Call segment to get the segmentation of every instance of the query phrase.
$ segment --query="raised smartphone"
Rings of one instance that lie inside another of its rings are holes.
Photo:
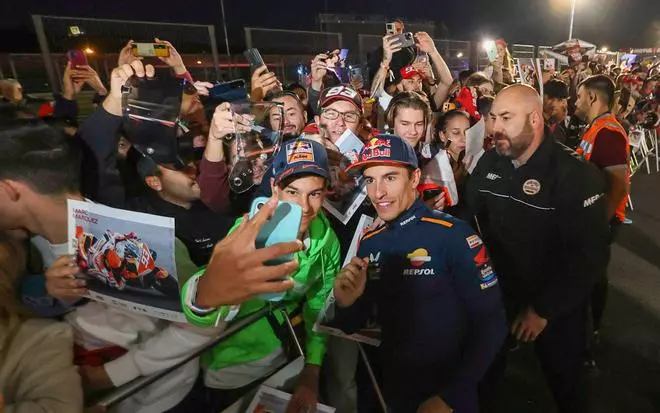
[[[75,49],[67,52],[67,59],[70,61],[72,68],[80,67],[88,65],[88,61],[86,56],[84,52],[80,50]]]
[[[298,237],[300,226],[302,219],[302,210],[299,205],[287,202],[279,202],[277,207],[272,216],[262,227],[256,239],[255,244],[255,248],[264,248],[279,243],[295,241]],[[256,215],[260,208],[267,203],[269,198],[263,197],[258,197],[253,202],[250,209],[249,217],[251,218]],[[290,261],[294,259],[294,254],[288,254],[266,262],[267,265],[278,265]]]
[[[406,48],[414,46],[415,42],[415,40],[413,34],[414,33],[408,32],[397,35],[391,37],[398,39],[398,43],[400,44],[402,48]]]
[[[255,248],[264,248],[282,242],[291,242],[297,239],[302,219],[302,210],[299,205],[286,202],[279,202],[277,207],[272,216],[262,227],[256,239],[255,244]],[[269,199],[265,197],[258,197],[253,202],[251,207],[249,216],[252,218]],[[293,254],[288,254],[269,261],[265,262],[266,265],[276,265],[291,261],[295,258]],[[266,300],[273,301],[279,301],[284,297],[285,293],[276,293],[272,294],[262,294],[261,297]]]
[[[169,57],[170,55],[169,49],[166,44],[152,43],[133,43],[132,48],[133,55],[137,57]]]

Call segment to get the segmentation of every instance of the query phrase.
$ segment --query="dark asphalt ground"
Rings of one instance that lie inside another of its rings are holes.
[[[628,213],[634,224],[624,226],[612,249],[612,261],[609,268],[610,286],[608,303],[601,331],[601,341],[596,350],[597,371],[591,374],[589,380],[591,407],[591,413],[645,413],[660,412],[660,173],[647,174],[641,171],[633,178],[632,195],[634,211]],[[527,413],[546,413],[557,412],[552,398],[546,387],[531,346],[525,346],[510,355],[500,412]]]

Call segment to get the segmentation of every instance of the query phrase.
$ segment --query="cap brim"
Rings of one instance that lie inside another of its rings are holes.
[[[408,167],[417,168],[416,166],[406,162],[401,161],[387,160],[367,160],[365,161],[359,161],[354,163],[350,165],[346,168],[345,172],[350,173],[356,173],[360,172],[368,166],[373,165],[377,165],[381,164],[384,165],[401,166]]]
[[[321,107],[323,108],[335,102],[339,101],[343,101],[351,103],[361,114],[362,112],[362,107],[359,107],[353,99],[347,97],[339,96],[334,96],[329,98],[324,101],[322,106]]]

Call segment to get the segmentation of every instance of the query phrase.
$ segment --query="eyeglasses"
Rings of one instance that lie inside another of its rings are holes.
[[[336,110],[332,109],[324,109],[322,112],[322,116],[327,119],[332,120],[336,120],[341,116],[345,122],[353,123],[357,123],[360,119],[360,114],[356,112],[350,111],[352,112],[340,112]]]

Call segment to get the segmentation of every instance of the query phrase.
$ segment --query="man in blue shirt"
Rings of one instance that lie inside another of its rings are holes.
[[[421,173],[413,149],[398,136],[380,135],[365,145],[357,161],[348,169],[361,172],[366,182],[369,197],[384,225],[363,235],[356,257],[338,275],[335,282],[336,315],[333,324],[350,333],[360,328],[376,305],[378,321],[382,327],[381,362],[383,370],[383,388],[387,404],[392,412],[457,413],[478,412],[477,385],[501,346],[508,330],[497,279],[482,241],[467,223],[430,209],[416,196]]]

